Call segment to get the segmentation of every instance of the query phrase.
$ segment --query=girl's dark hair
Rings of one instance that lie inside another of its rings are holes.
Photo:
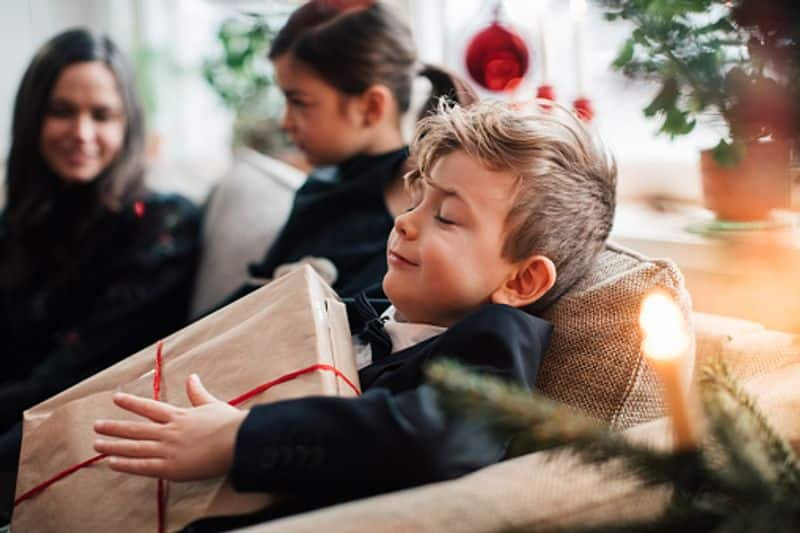
[[[431,80],[433,91],[420,116],[434,112],[440,96],[446,96],[462,105],[469,105],[478,98],[465,82],[440,68],[428,65],[418,68],[413,40],[410,29],[400,18],[381,2],[360,0],[310,0],[293,12],[273,41],[269,56],[273,60],[289,52],[298,60],[308,66],[325,81],[343,93],[351,95],[361,94],[373,84],[384,84],[394,93],[401,114],[409,110],[413,77],[421,75]]]
[[[132,70],[124,56],[107,36],[95,34],[85,29],[73,29],[53,37],[39,49],[27,69],[17,92],[13,114],[11,145],[6,168],[6,204],[3,216],[6,249],[3,253],[6,268],[0,268],[0,283],[7,281],[9,272],[31,272],[53,258],[54,249],[78,244],[88,235],[103,213],[109,210],[117,210],[141,189],[144,171],[144,122],[142,109],[135,87]],[[45,163],[40,150],[41,130],[52,90],[65,68],[75,63],[100,61],[113,73],[124,107],[126,129],[123,144],[117,157],[98,177],[86,184],[66,184]],[[66,252],[64,260],[73,263],[79,259]]]

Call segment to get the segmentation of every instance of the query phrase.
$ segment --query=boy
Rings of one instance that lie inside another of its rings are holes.
[[[118,406],[150,419],[146,422],[97,421],[96,432],[123,440],[97,439],[95,450],[110,455],[111,469],[173,480],[197,480],[230,473],[235,487],[243,491],[293,492],[316,505],[455,477],[503,459],[506,443],[493,441],[477,422],[447,419],[439,409],[433,391],[424,384],[423,364],[442,354],[487,373],[504,376],[532,389],[552,326],[532,314],[553,302],[588,270],[601,249],[610,230],[614,210],[616,170],[612,160],[573,116],[559,110],[528,116],[498,103],[482,103],[469,108],[444,109],[420,122],[412,149],[413,171],[406,177],[413,206],[396,220],[387,245],[388,272],[382,282],[394,316],[381,329],[363,298],[349,307],[354,330],[362,329],[371,346],[359,374],[364,394],[356,399],[312,397],[269,404],[242,411],[212,397],[194,375],[189,379],[186,391],[194,407],[186,409],[124,394],[114,397]]]

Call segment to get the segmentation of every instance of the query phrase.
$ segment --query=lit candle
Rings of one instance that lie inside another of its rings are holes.
[[[658,375],[664,387],[666,404],[672,420],[674,449],[685,450],[695,447],[695,440],[688,409],[686,372],[690,345],[690,340],[685,321],[681,311],[669,295],[663,292],[657,291],[648,295],[643,302],[639,320],[644,336],[642,347],[650,365]]]
[[[587,8],[586,0],[570,0],[570,8],[573,24],[573,36],[575,60],[576,80],[576,88],[578,97],[586,96],[584,75],[585,63],[584,58],[584,21]]]

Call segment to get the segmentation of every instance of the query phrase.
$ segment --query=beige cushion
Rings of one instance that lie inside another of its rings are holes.
[[[745,320],[706,313],[694,312],[693,317],[696,342],[695,358],[696,368],[701,368],[703,364],[720,356],[723,352],[724,345],[736,337],[757,333],[764,332],[765,328],[760,324]],[[696,370],[695,377],[700,374]]]
[[[795,336],[795,343],[793,362],[787,364],[785,359],[775,369],[764,371],[747,379],[745,388],[752,396],[757,398],[764,414],[772,426],[785,438],[791,443],[796,452],[800,455],[800,388],[800,350],[798,346],[800,342],[800,336]]]
[[[288,216],[295,192],[304,179],[303,173],[281,162],[248,149],[242,149],[237,153],[231,170],[222,179],[213,194],[206,209],[203,237],[204,249],[197,274],[191,309],[193,317],[211,308],[236,289],[248,278],[247,265],[251,262],[260,260],[279,232]]]
[[[782,368],[800,364],[800,335],[767,330],[760,332],[734,336],[722,344],[722,357],[731,369],[734,375],[742,380],[749,380],[762,375],[780,373]],[[708,359],[698,360],[698,364],[704,364]]]
[[[595,524],[610,520],[646,518],[662,510],[670,495],[663,490],[648,490],[636,481],[620,476],[620,470],[613,464],[597,467],[585,465],[574,457],[554,452],[539,452],[501,463],[456,480],[434,484],[337,506],[251,528],[245,531],[302,533],[319,531],[346,533],[368,530],[374,533],[455,531],[461,533],[486,533],[529,527],[531,531],[548,531],[557,526],[566,526],[589,522]],[[661,419],[630,430],[633,438],[662,446],[668,445],[669,431],[665,420]]]
[[[595,266],[589,274],[561,298],[544,316],[554,323],[554,332],[550,348],[543,362],[537,386],[548,396],[581,409],[622,429],[661,416],[663,409],[657,378],[647,365],[640,348],[641,342],[638,315],[643,295],[656,288],[666,291],[679,303],[689,324],[691,306],[682,276],[674,264],[666,260],[650,259],[610,243],[601,254]],[[685,372],[691,376],[691,357]]]

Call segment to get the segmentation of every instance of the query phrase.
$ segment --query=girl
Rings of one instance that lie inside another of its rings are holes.
[[[15,471],[19,442],[19,422],[23,411],[119,360],[180,326],[185,318],[198,245],[199,210],[182,197],[153,194],[143,187],[144,161],[144,119],[130,69],[116,46],[107,38],[78,29],[59,34],[41,47],[26,71],[18,92],[13,115],[12,140],[6,171],[6,207],[0,215],[0,443],[0,472]]]
[[[431,112],[439,96],[445,95],[466,105],[476,99],[467,85],[439,69],[428,66],[420,68],[416,62],[410,29],[381,2],[312,0],[297,9],[276,36],[269,55],[274,64],[277,82],[287,97],[283,128],[313,165],[335,167],[312,173],[297,193],[288,221],[262,261],[249,267],[252,277],[269,280],[299,262],[311,262],[342,296],[351,296],[373,286],[377,289],[386,271],[386,240],[395,218],[407,205],[402,178],[408,153],[401,130],[401,116],[410,109],[412,83],[416,75],[426,76],[434,88],[421,114]],[[231,301],[257,288],[258,281],[244,286],[225,301]]]

